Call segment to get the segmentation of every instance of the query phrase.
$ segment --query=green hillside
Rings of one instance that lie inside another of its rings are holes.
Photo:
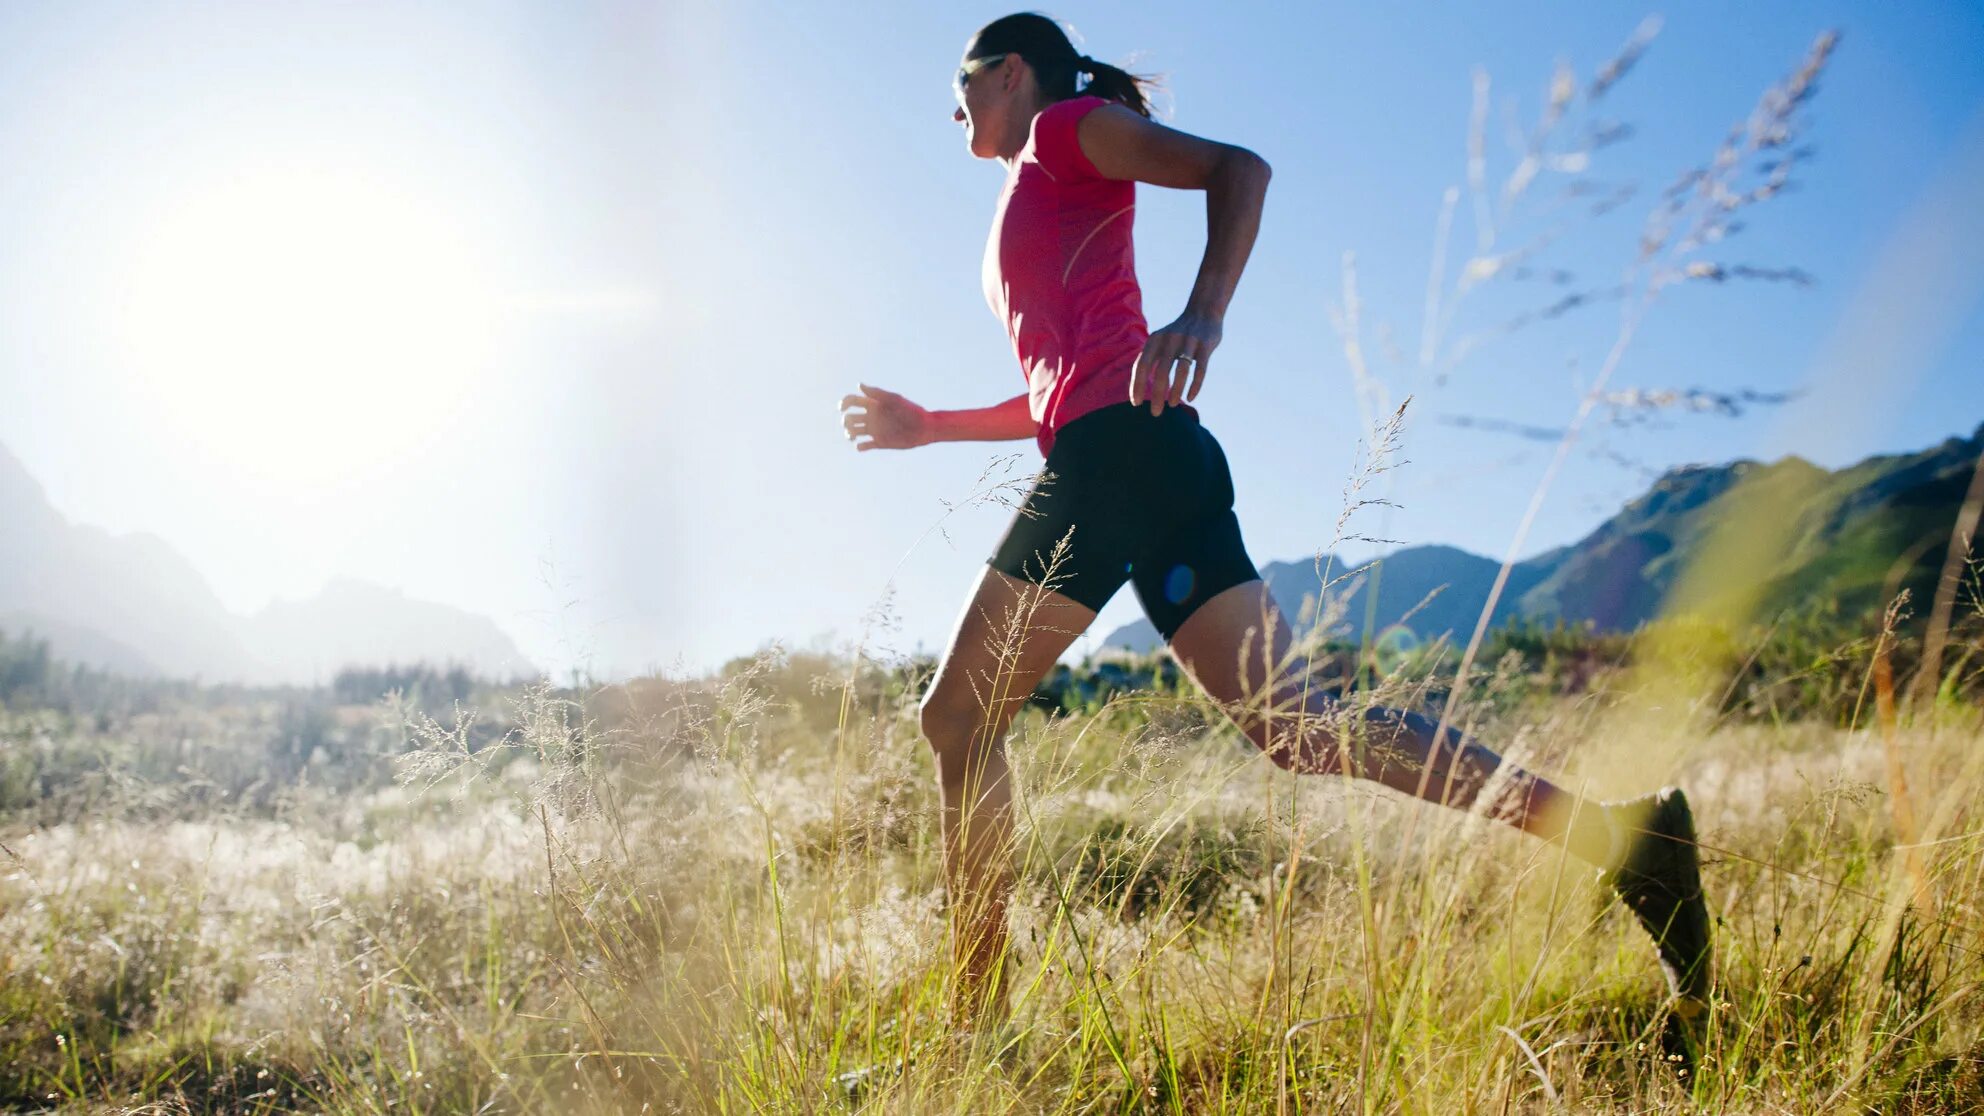
[[[1948,541],[1984,447],[1984,424],[1976,431],[1915,453],[1875,456],[1833,473],[1795,456],[1767,464],[1749,461],[1674,469],[1580,541],[1516,564],[1494,617],[1496,625],[1517,618],[1591,625],[1601,631],[1629,631],[1669,611],[1743,623],[1794,610],[1819,610],[1855,626],[1874,621],[1898,589],[1910,589],[1916,616],[1925,614],[1947,552]],[[1372,568],[1331,585],[1330,591],[1344,599],[1335,635],[1345,638],[1402,624],[1421,639],[1470,634],[1499,567],[1495,560],[1444,545],[1400,548]],[[1286,614],[1312,618],[1320,581],[1314,559],[1266,563],[1261,572]],[[1107,635],[1104,645],[1147,651],[1157,645],[1156,633],[1142,620]],[[1333,576],[1351,569],[1336,561]]]
[[[1918,453],[1877,456],[1832,473],[1794,456],[1768,465],[1749,461],[1673,471],[1573,548],[1555,571],[1522,596],[1518,614],[1545,620],[1588,621],[1601,630],[1629,630],[1665,612],[1740,621],[1817,607],[1850,622],[1870,622],[1901,587],[1910,589],[1919,612],[1925,610],[1942,567],[1951,533],[1984,445],[1984,425],[1967,438],[1953,438]]]

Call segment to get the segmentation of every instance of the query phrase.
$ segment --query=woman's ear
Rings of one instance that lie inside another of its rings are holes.
[[[1000,62],[998,67],[1001,71],[1001,90],[1008,94],[1017,94],[1025,80],[1028,69],[1025,59],[1017,52],[1013,52]]]

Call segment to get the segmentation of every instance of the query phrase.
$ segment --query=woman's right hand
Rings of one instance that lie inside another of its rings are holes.
[[[860,385],[860,392],[844,396],[840,404],[846,437],[854,442],[857,450],[914,448],[932,442],[932,424],[928,410],[901,395],[865,384]]]

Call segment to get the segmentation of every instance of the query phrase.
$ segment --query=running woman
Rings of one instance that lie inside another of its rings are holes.
[[[1006,1018],[1006,905],[1013,885],[1011,795],[1003,733],[1037,683],[1126,580],[1181,668],[1273,762],[1292,772],[1355,776],[1458,809],[1477,809],[1596,865],[1652,935],[1676,1006],[1670,1021],[1699,1017],[1711,977],[1709,927],[1689,806],[1678,788],[1615,804],[1592,802],[1511,764],[1454,728],[1436,745],[1437,722],[1414,712],[1372,708],[1356,733],[1343,732],[1335,695],[1309,690],[1288,651],[1293,637],[1243,545],[1226,458],[1193,409],[1259,224],[1271,167],[1252,151],[1174,130],[1151,121],[1144,80],[1079,53],[1055,21],[1027,12],[994,20],[970,39],[953,83],[969,152],[1006,168],[982,265],[984,296],[1008,330],[1027,390],[991,407],[935,411],[866,383],[840,402],[844,432],[858,450],[905,449],[940,441],[1036,440],[1046,467],[980,574],[919,710],[939,775],[954,966],[951,1005],[963,1026]],[[1184,312],[1163,328],[1148,331],[1131,249],[1136,183],[1206,192],[1207,246]]]

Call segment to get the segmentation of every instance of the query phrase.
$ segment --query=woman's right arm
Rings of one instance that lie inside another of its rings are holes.
[[[931,441],[996,441],[1035,438],[1039,428],[1031,416],[1028,395],[1023,393],[999,404],[981,408],[930,412],[935,432]]]
[[[930,411],[898,394],[863,384],[859,393],[846,395],[840,403],[846,436],[862,451],[873,449],[905,449],[940,441],[1001,441],[1036,437],[1037,426],[1031,414],[1026,393],[989,407]]]

